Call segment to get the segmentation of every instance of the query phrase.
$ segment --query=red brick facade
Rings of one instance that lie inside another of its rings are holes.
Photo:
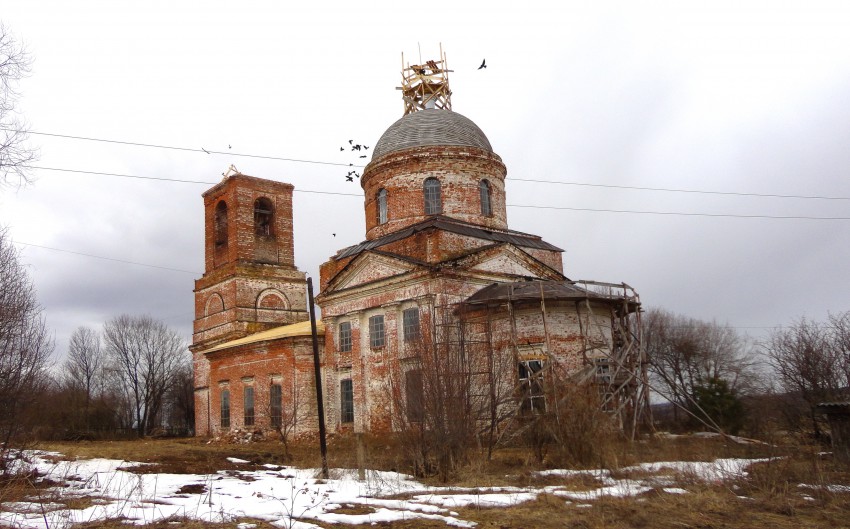
[[[379,431],[393,429],[404,405],[398,385],[409,371],[420,367],[423,347],[450,351],[461,332],[469,362],[499,362],[498,384],[511,392],[518,382],[518,363],[541,360],[565,375],[594,368],[594,359],[613,344],[609,299],[571,285],[563,275],[562,250],[533,235],[509,230],[506,213],[505,166],[476,127],[446,111],[453,130],[450,144],[440,145],[439,114],[428,114],[428,136],[422,145],[400,119],[378,143],[381,154],[365,168],[361,181],[365,196],[366,235],[360,244],[343,249],[320,266],[320,294],[316,297],[323,316],[321,341],[325,417],[329,431]],[[269,428],[272,422],[268,404],[273,385],[281,386],[286,404],[299,410],[299,431],[312,431],[317,419],[310,343],[304,327],[288,325],[305,320],[304,275],[295,268],[292,252],[292,186],[235,174],[205,193],[206,229],[206,274],[196,283],[195,362],[197,434],[211,435],[233,428]],[[498,284],[524,287],[525,298],[470,300]],[[274,221],[259,229],[258,218],[273,209]],[[253,415],[245,410],[244,395],[253,395]],[[540,296],[529,295],[528,285],[539,285]],[[387,140],[386,135],[397,128],[405,135]],[[558,294],[545,300],[544,287]],[[227,222],[220,220],[226,203]],[[229,422],[221,413],[229,408]],[[515,401],[499,405],[517,407]]]

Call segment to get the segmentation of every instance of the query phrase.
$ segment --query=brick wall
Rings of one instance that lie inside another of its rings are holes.
[[[504,182],[506,171],[505,166],[496,154],[470,147],[433,146],[416,148],[388,154],[369,164],[364,171],[361,182],[365,194],[366,238],[370,240],[399,230],[428,218],[424,209],[423,183],[432,176],[441,182],[442,214],[465,221],[496,229],[507,229]],[[482,215],[479,187],[480,181],[486,179],[491,185],[491,216]],[[379,189],[386,189],[388,196],[387,222],[378,224],[376,199]]]

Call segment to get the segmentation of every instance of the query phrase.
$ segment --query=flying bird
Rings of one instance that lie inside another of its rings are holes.
[[[232,148],[230,144],[228,144],[228,149],[231,149]]]
[[[336,237],[336,233],[332,233],[333,236]]]
[[[351,140],[348,140],[349,144],[353,144],[353,140],[349,139]]]
[[[349,175],[346,175],[346,181],[351,182],[353,182],[353,177]]]
[[[361,155],[360,158],[367,158],[367,155]]]
[[[478,70],[482,69],[487,68],[486,61],[486,59],[484,59],[481,64],[478,68]]]
[[[368,150],[369,148],[369,146],[365,146],[364,144],[363,148],[364,150]]]
[[[344,147],[340,147],[340,151],[344,151]]]

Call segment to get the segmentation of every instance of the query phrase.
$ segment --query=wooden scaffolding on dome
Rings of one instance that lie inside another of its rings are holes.
[[[404,116],[420,110],[433,109],[451,110],[451,92],[449,85],[448,73],[452,71],[447,69],[446,57],[441,47],[440,52],[440,61],[429,60],[422,64],[406,64],[402,53],[402,86],[396,88],[402,91],[404,106]]]

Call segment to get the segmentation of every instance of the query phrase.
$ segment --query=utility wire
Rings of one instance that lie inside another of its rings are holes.
[[[582,208],[562,206],[545,206],[533,205],[505,204],[509,207],[560,210],[617,213],[680,216],[712,217],[725,218],[750,218],[771,219],[794,220],[819,220],[842,221],[850,220],[850,217],[820,217],[797,215],[767,215],[745,214],[723,214],[691,212],[671,212],[657,211],[635,210],[625,210]]]
[[[508,181],[589,187],[646,191],[699,194],[769,198],[783,198],[817,200],[850,200],[850,197],[840,196],[784,194],[701,190],[697,189],[663,188],[606,184],[550,180],[516,178],[510,177]],[[290,158],[266,155],[207,150],[203,148],[193,148],[142,143],[53,133],[22,130],[0,127],[0,130],[6,130],[14,132],[25,132],[30,134],[69,139],[98,142],[199,153],[237,156],[242,157],[324,165],[362,168],[366,166],[361,165],[322,161]]]
[[[850,200],[850,197],[834,196],[808,195],[794,195],[720,191],[698,190],[690,189],[668,188],[659,188],[635,186],[615,185],[560,181],[514,178],[509,178],[508,181],[516,181],[537,183],[578,186],[618,189],[650,191],[718,195],[760,197],[767,198],[785,198],[802,199],[825,200]]]
[[[201,275],[199,272],[155,265],[120,259],[101,256],[57,248],[18,241],[11,241],[16,244],[26,246],[73,254],[93,258],[110,261],[123,263],[152,268],[197,275]]]
[[[649,215],[686,216],[729,218],[752,218],[790,220],[814,220],[843,221],[850,220],[850,217],[822,217],[799,215],[773,215],[708,213],[631,210],[619,210],[599,208],[584,208],[561,206],[549,206],[518,204],[506,204],[507,207],[578,211],[608,213],[642,214]],[[25,166],[34,169],[119,177],[185,183],[213,185],[218,182],[211,182],[175,179],[160,177],[150,177],[112,173],[34,166]],[[295,192],[347,196],[362,198],[360,193],[349,193],[294,189]]]
[[[348,163],[320,161],[314,160],[298,159],[266,155],[262,155],[243,153],[237,153],[230,151],[218,151],[201,148],[194,148],[153,144],[97,138],[34,131],[30,130],[19,130],[8,128],[1,128],[11,132],[24,132],[29,134],[60,138],[116,144],[140,147],[152,148],[209,154],[225,155],[248,158],[272,160],[335,166],[356,167],[365,167],[365,166]]]

